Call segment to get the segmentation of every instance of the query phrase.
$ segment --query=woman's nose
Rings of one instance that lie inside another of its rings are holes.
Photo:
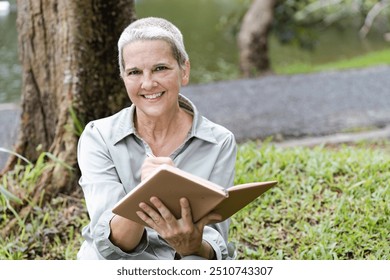
[[[149,90],[156,86],[157,84],[153,79],[151,75],[147,74],[143,76],[141,88],[145,90]]]

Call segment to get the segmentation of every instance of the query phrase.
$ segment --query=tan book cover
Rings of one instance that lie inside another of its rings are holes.
[[[191,206],[194,223],[199,220],[211,211],[221,214],[224,220],[228,218],[244,207],[272,187],[278,183],[276,181],[258,182],[243,184],[226,189],[209,181],[174,167],[165,164],[157,168],[154,173],[144,180],[115,205],[112,212],[116,214],[139,223],[146,225],[137,215],[136,211],[140,210],[139,203],[144,202],[151,206],[150,197],[155,196],[159,198],[168,208],[177,219],[181,217],[181,210],[179,202],[179,198],[186,197],[189,201]]]

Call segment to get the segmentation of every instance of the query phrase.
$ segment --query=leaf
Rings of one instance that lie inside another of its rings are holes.
[[[30,161],[21,155],[5,148],[1,147],[0,146],[0,151],[3,152],[5,152],[16,156],[24,161],[29,164],[33,164]]]
[[[6,199],[8,201],[17,202],[15,203],[21,204],[23,203],[21,199],[20,199],[16,196],[14,195],[5,188],[4,187],[3,185],[0,185],[0,192]]]

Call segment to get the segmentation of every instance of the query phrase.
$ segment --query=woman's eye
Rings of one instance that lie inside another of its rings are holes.
[[[161,71],[167,69],[167,67],[165,66],[157,66],[155,69],[155,71]]]
[[[127,73],[128,76],[134,75],[138,75],[142,72],[138,70],[132,70],[128,72]]]

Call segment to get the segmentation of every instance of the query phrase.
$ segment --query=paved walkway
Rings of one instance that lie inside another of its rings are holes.
[[[257,79],[231,81],[202,85],[196,85],[183,88],[182,93],[190,98],[197,106],[200,111],[210,119],[227,127],[235,134],[238,141],[249,139],[265,138],[271,136],[281,139],[321,136],[359,129],[379,129],[390,125],[390,66],[385,66],[358,70],[353,70],[289,76],[269,76]]]
[[[245,79],[184,87],[182,93],[193,101],[201,112],[211,120],[223,125],[232,131],[239,142],[249,139],[264,139],[273,135],[275,140],[284,141],[280,145],[288,146],[297,145],[313,145],[325,142],[333,143],[376,138],[390,138],[390,65],[365,69],[287,76],[269,76],[256,79]],[[14,105],[0,105],[0,128],[2,132],[0,136],[0,147],[11,148],[16,136],[16,130],[19,118],[19,108]],[[3,165],[5,154],[0,152],[0,169]],[[366,130],[361,133],[347,133],[355,130]]]

